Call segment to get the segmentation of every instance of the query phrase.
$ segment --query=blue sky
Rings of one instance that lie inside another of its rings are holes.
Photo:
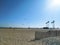
[[[0,0],[0,27],[43,27],[47,25],[45,24],[47,21],[51,21],[50,22],[54,20],[55,20],[55,24],[56,26],[54,27],[60,27],[60,0]],[[50,27],[52,27],[52,25],[53,24],[49,23]]]

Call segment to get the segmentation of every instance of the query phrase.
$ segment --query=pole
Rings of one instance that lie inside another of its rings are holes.
[[[49,27],[49,21],[46,22],[46,27]]]
[[[50,23],[52,23],[53,30],[55,27],[55,21],[54,20]]]

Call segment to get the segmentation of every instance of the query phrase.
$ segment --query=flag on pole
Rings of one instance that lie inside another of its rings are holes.
[[[50,23],[54,23],[55,21],[54,20]]]
[[[51,22],[54,30],[55,27],[55,23],[54,25],[55,21],[54,20]]]
[[[48,21],[45,23],[48,24],[50,22]]]

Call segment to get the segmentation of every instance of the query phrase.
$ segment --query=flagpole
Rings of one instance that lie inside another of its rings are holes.
[[[52,23],[53,30],[55,27],[55,21],[54,20],[50,23]]]
[[[46,27],[49,27],[49,21],[46,22]]]
[[[53,24],[53,30],[54,28],[54,22]]]
[[[46,27],[49,27],[49,24],[47,22]]]

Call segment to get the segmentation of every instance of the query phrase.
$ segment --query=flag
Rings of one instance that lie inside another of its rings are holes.
[[[54,23],[55,21],[54,20],[50,23]]]
[[[48,21],[45,23],[48,24],[50,22]]]

